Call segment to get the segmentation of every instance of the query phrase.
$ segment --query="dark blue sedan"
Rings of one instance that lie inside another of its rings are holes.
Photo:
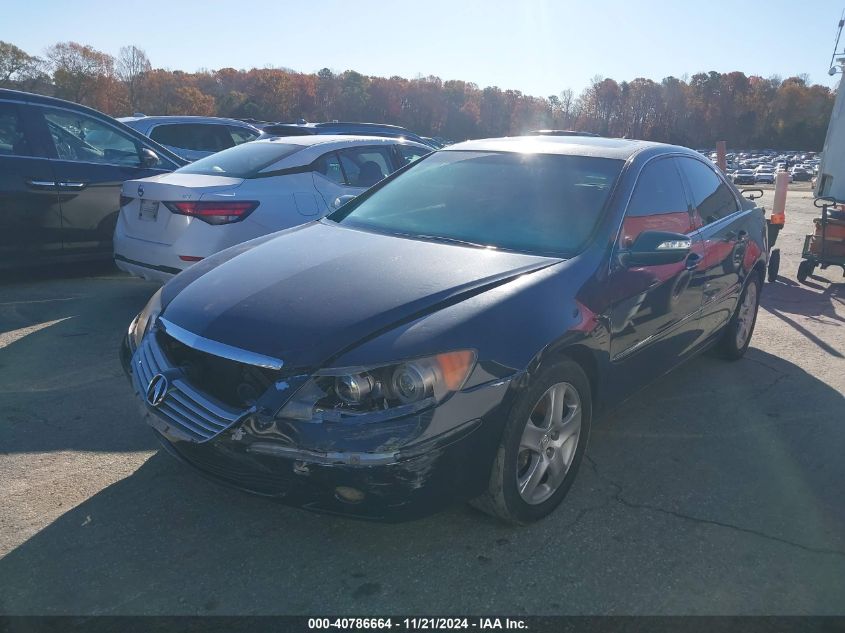
[[[385,179],[326,218],[233,247],[190,267],[164,286],[130,325],[122,357],[146,418],[168,451],[217,481],[314,510],[393,520],[417,516],[462,499],[511,522],[526,523],[547,515],[563,500],[576,475],[595,415],[711,345],[729,360],[742,357],[752,336],[767,255],[764,215],[698,153],[679,147],[620,139],[534,136],[465,142],[438,151]]]

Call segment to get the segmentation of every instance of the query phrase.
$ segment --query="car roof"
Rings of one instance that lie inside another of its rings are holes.
[[[649,149],[680,152],[698,156],[696,152],[684,147],[646,141],[599,137],[575,136],[553,136],[537,135],[483,139],[466,141],[448,146],[439,151],[482,151],[539,153],[586,156],[626,160],[644,150]]]
[[[202,123],[228,125],[234,125],[260,131],[251,124],[235,119],[220,117],[194,116],[160,115],[151,115],[153,116],[139,115],[141,116],[118,117],[119,121],[126,123],[138,121],[143,121],[146,123]]]
[[[0,88],[0,99],[25,102],[71,109],[87,112],[95,116],[105,117],[113,121],[118,121],[124,123],[121,119],[113,117],[103,112],[76,102],[29,92]]]
[[[291,122],[289,123],[281,122],[270,124],[277,126],[284,126],[294,128],[315,129],[330,128],[343,129],[356,127],[376,129],[393,132],[398,134],[405,133],[414,134],[410,131],[403,127],[395,125],[369,122],[334,121],[330,122],[307,122],[303,123],[297,122]]]
[[[320,134],[322,135],[292,136],[275,136],[256,139],[253,143],[267,143],[282,142],[294,145],[311,146],[333,143],[340,145],[355,145],[365,142],[369,144],[412,144],[416,146],[428,147],[413,140],[396,137],[373,136],[367,135],[338,135]]]

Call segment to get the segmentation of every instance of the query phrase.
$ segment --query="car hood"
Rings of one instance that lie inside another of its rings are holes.
[[[240,254],[230,258],[225,250],[214,258],[221,263],[196,265],[173,279],[169,300],[162,315],[170,322],[194,334],[230,346],[283,360],[286,368],[315,368],[371,337],[426,314],[560,261],[552,258],[409,239],[346,228],[324,221],[301,226],[233,248]]]

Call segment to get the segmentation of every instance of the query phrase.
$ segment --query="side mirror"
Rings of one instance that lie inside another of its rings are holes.
[[[347,194],[348,195],[342,195],[335,199],[333,205],[334,209],[337,209],[356,197],[355,195],[351,195]]]
[[[761,198],[764,194],[763,190],[758,188],[744,188],[739,191],[743,196],[750,200],[755,200]]]
[[[159,156],[152,150],[143,146],[140,150],[141,165],[146,168],[156,167],[160,162]]]
[[[620,262],[626,266],[649,266],[676,263],[685,259],[691,252],[692,241],[689,236],[678,233],[658,231],[643,231],[635,240],[628,250],[620,253]]]

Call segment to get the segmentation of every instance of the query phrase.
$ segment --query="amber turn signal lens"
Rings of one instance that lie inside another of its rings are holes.
[[[437,362],[444,380],[445,385],[449,391],[455,391],[461,388],[468,376],[475,362],[475,354],[473,351],[463,350],[436,355]]]

